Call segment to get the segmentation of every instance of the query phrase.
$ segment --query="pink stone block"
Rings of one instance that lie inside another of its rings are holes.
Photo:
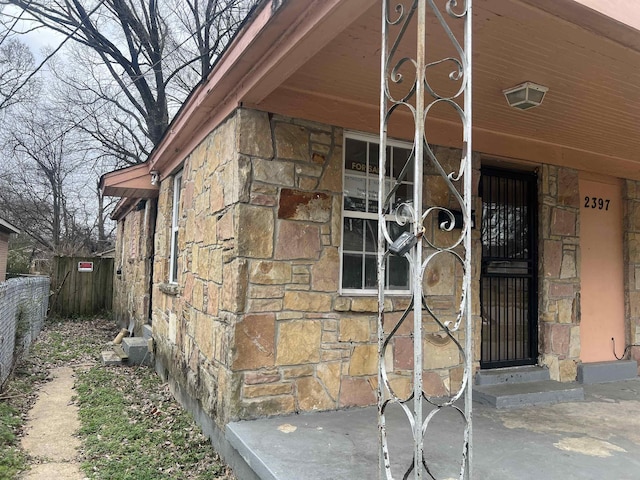
[[[281,260],[302,259],[318,259],[321,251],[320,228],[315,225],[311,225],[302,222],[286,221],[282,220],[278,222],[279,226],[276,243],[275,255],[275,259]]]
[[[550,232],[552,235],[567,236],[576,236],[576,214],[572,212],[563,209],[555,208],[552,210],[551,225]]]
[[[550,324],[551,332],[551,347],[552,353],[560,355],[568,355],[569,350],[571,329],[571,325],[559,324]]]
[[[394,369],[401,370],[413,370],[413,339],[409,337],[397,337],[394,341]]]
[[[364,378],[358,378],[346,377],[342,379],[340,394],[340,406],[342,407],[365,406],[374,404],[376,401],[376,395],[369,381]]]
[[[559,278],[562,261],[562,241],[546,240],[543,243],[543,249],[542,253],[543,257],[543,275],[547,278]]]
[[[552,283],[549,288],[549,296],[552,298],[573,298],[575,295],[574,284],[564,284]]]

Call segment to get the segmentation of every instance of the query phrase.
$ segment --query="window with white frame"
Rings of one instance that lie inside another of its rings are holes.
[[[169,281],[171,283],[177,283],[178,275],[178,267],[177,263],[178,255],[178,238],[180,211],[180,197],[182,181],[182,170],[174,176],[173,183],[172,219],[171,224],[171,245],[170,258]]]
[[[379,143],[374,137],[359,134],[347,133],[344,140],[343,157],[343,210],[341,260],[341,293],[346,294],[376,294],[377,259]],[[387,258],[385,288],[388,293],[407,293],[410,287],[409,278],[409,264],[405,258],[391,255]],[[410,157],[411,146],[404,143],[389,141],[387,147],[387,174],[388,184],[385,190],[389,192]],[[413,169],[411,165],[391,200],[392,205],[399,205],[404,202],[411,202],[413,197]],[[389,233],[393,240],[403,232],[411,228],[410,224],[401,226],[396,223],[393,211],[386,215]]]

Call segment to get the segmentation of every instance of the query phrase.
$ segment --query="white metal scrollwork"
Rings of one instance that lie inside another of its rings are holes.
[[[425,445],[437,443],[430,428],[442,412],[454,412],[463,425],[459,449],[459,479],[468,480],[472,474],[472,406],[471,389],[473,333],[471,309],[471,215],[472,208],[471,89],[471,0],[383,0],[382,22],[380,143],[378,209],[378,332],[379,353],[378,412],[381,479],[407,478],[440,480],[425,453]],[[431,353],[424,340],[427,335],[436,335],[457,347],[463,368],[462,379],[457,384],[451,383],[445,396],[434,396],[423,389],[424,366]],[[411,279],[411,300],[398,319],[385,321],[385,274],[390,255],[401,255],[408,261]],[[461,272],[453,309],[444,319],[441,311],[430,305],[434,297],[425,282],[425,273],[445,256],[455,263],[454,271]],[[387,137],[390,125],[397,118],[402,126],[411,118],[415,127],[413,149],[399,175],[389,175]],[[453,169],[451,158],[444,162],[439,158],[438,149],[428,142],[428,123],[437,110],[449,123],[456,122],[460,133],[459,149],[446,152],[459,152],[459,164]],[[397,380],[398,373],[389,371],[388,357],[401,331],[410,330],[413,347],[413,359],[411,375],[412,387],[407,395],[395,390],[392,377]],[[388,425],[391,419],[388,413],[391,406],[398,406],[406,416],[413,441],[412,464],[399,465],[392,451]],[[431,176],[442,182],[450,200],[445,204],[423,204],[423,190],[425,167]],[[411,171],[413,176],[412,200],[394,204],[395,192]],[[402,225],[411,224],[411,233],[400,239],[392,238],[389,218],[395,214],[395,223]],[[456,225],[456,211],[461,212],[462,225]],[[445,39],[450,43],[445,49],[441,45]],[[395,180],[389,188],[389,176]]]

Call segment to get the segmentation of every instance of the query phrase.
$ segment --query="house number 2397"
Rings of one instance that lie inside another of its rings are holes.
[[[584,196],[584,208],[589,208],[603,210],[609,211],[608,210],[610,202],[610,199],[604,199],[600,197],[594,197]]]

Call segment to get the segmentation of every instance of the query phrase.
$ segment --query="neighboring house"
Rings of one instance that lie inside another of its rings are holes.
[[[378,180],[366,163],[375,156],[379,124],[380,2],[372,0],[264,0],[228,48],[207,80],[195,89],[146,163],[104,175],[100,183],[105,194],[123,197],[112,217],[118,221],[116,253],[116,310],[123,321],[152,322],[157,368],[187,405],[222,427],[232,419],[375,404],[377,297],[369,268],[375,251],[367,241],[372,217],[364,202]],[[626,345],[640,342],[640,100],[640,4],[629,2],[619,11],[605,0],[485,0],[474,3],[474,189],[476,212],[473,315],[476,320],[476,367],[537,364],[548,366],[554,380],[574,381],[579,363],[615,360],[611,337],[620,356]],[[434,333],[426,337],[425,391],[442,395],[458,386],[463,372],[456,347]],[[428,272],[425,280],[443,313],[455,309],[459,273],[453,263],[442,262]],[[459,157],[459,135],[451,118],[433,113],[426,134],[442,159]],[[413,336],[400,331],[388,360],[395,388],[408,392]],[[531,80],[550,88],[539,108],[523,112],[506,105],[503,89]],[[399,262],[388,285],[388,319],[407,306],[405,266]],[[451,198],[432,171],[425,167],[425,203],[449,207]],[[393,129],[393,155],[406,156],[414,125]],[[429,32],[429,46],[436,49],[447,41],[441,31]]]
[[[0,282],[5,281],[6,277],[6,272],[8,253],[8,246],[9,238],[11,234],[18,234],[21,232],[9,223],[4,220],[0,218]]]

